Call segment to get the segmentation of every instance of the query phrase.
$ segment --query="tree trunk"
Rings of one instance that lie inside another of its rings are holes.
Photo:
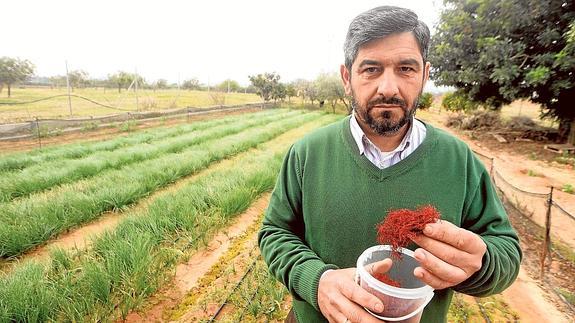
[[[11,97],[11,85],[9,82],[7,85],[7,93],[8,97]]]
[[[118,93],[121,93],[121,86],[119,83],[118,88]]]
[[[571,120],[570,123],[569,135],[568,136],[567,142],[572,145],[575,145],[575,120]]]
[[[562,119],[559,121],[558,136],[556,140],[557,143],[565,143],[563,142],[573,143],[573,142],[569,140],[571,136],[570,135],[573,130],[575,130],[572,126],[573,121],[569,119]]]

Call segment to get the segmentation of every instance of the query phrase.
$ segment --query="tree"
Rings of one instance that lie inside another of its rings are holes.
[[[180,86],[184,89],[191,90],[196,90],[200,89],[200,84],[198,79],[194,78],[186,80],[182,83],[182,86]]]
[[[167,80],[163,79],[158,79],[154,84],[154,89],[164,89],[168,88],[168,84]]]
[[[272,93],[275,87],[277,87],[279,83],[280,76],[274,72],[275,73],[269,73],[259,74],[255,76],[249,76],[250,81],[252,85],[256,88],[258,95],[265,101],[269,101],[272,97]]]
[[[272,89],[271,97],[274,101],[281,100],[285,99],[287,92],[286,85],[282,83],[277,83]]]
[[[70,85],[73,91],[74,88],[84,87],[89,84],[89,76],[87,72],[82,70],[75,70],[68,73],[68,77]]]
[[[215,87],[220,91],[229,93],[232,92],[237,92],[239,91],[241,87],[238,82],[230,79],[227,79],[222,82]]]
[[[108,80],[110,84],[114,84],[118,89],[118,93],[121,93],[121,89],[124,88],[128,88],[132,83],[135,78],[135,75],[133,74],[122,71],[120,71],[116,73],[111,75],[108,75]]]
[[[291,102],[291,97],[297,96],[297,92],[295,84],[293,82],[286,85],[286,95],[288,98],[288,102]]]
[[[520,98],[526,98],[543,106],[542,116],[560,119],[560,133],[567,133],[567,129],[571,126],[570,142],[575,144],[575,110],[570,107],[575,98],[575,78],[572,74],[575,70],[575,6],[572,1],[556,0],[446,0],[446,8],[441,15],[441,19],[431,43],[430,59],[432,67],[432,76],[436,84],[456,87],[471,100],[481,102],[488,106],[496,109],[507,103]]]
[[[348,113],[351,113],[351,105],[347,96],[344,89],[342,81],[340,77],[337,73],[331,73],[329,74],[320,74],[316,80],[315,83],[318,92],[318,96],[320,100],[325,100],[329,102],[332,108],[333,113],[335,113],[335,108],[338,101],[344,104]]]
[[[26,60],[22,60],[18,58],[2,57],[0,59],[0,84],[7,87],[7,94],[9,98],[11,95],[11,88],[13,84],[24,82],[33,75],[34,71],[34,65],[30,61]]]

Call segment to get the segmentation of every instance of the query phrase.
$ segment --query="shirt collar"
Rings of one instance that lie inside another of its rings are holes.
[[[357,118],[355,110],[353,110],[352,115],[350,121],[350,126],[353,138],[357,145],[359,150],[360,155],[364,154],[368,144],[379,150],[369,139],[359,125],[356,118]],[[411,145],[412,134],[413,126],[413,122],[410,123],[408,130],[399,145],[393,151],[385,153],[386,155],[395,153],[402,152]]]

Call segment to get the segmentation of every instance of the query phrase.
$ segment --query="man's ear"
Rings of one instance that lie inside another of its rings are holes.
[[[351,86],[351,82],[350,78],[351,74],[349,70],[347,69],[345,65],[342,64],[340,67],[340,72],[342,80],[343,85],[345,90],[346,95],[348,95],[348,96],[352,94]]]
[[[426,83],[427,82],[429,78],[430,66],[430,62],[426,62],[424,68],[423,80],[422,84],[422,88],[424,88]]]

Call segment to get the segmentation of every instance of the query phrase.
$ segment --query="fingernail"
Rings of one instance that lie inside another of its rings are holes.
[[[430,225],[426,225],[424,228],[423,233],[424,231],[424,234],[428,235],[432,234],[433,230],[431,226]]]
[[[379,303],[376,303],[374,307],[374,310],[378,313],[379,313],[383,312],[384,306],[383,308],[383,304]]]
[[[425,254],[421,249],[417,249],[414,253],[414,257],[420,262],[424,260],[425,260]]]
[[[422,274],[421,270],[417,270],[420,268],[418,267],[414,269],[414,276],[416,276],[418,278],[423,278],[423,272]]]

